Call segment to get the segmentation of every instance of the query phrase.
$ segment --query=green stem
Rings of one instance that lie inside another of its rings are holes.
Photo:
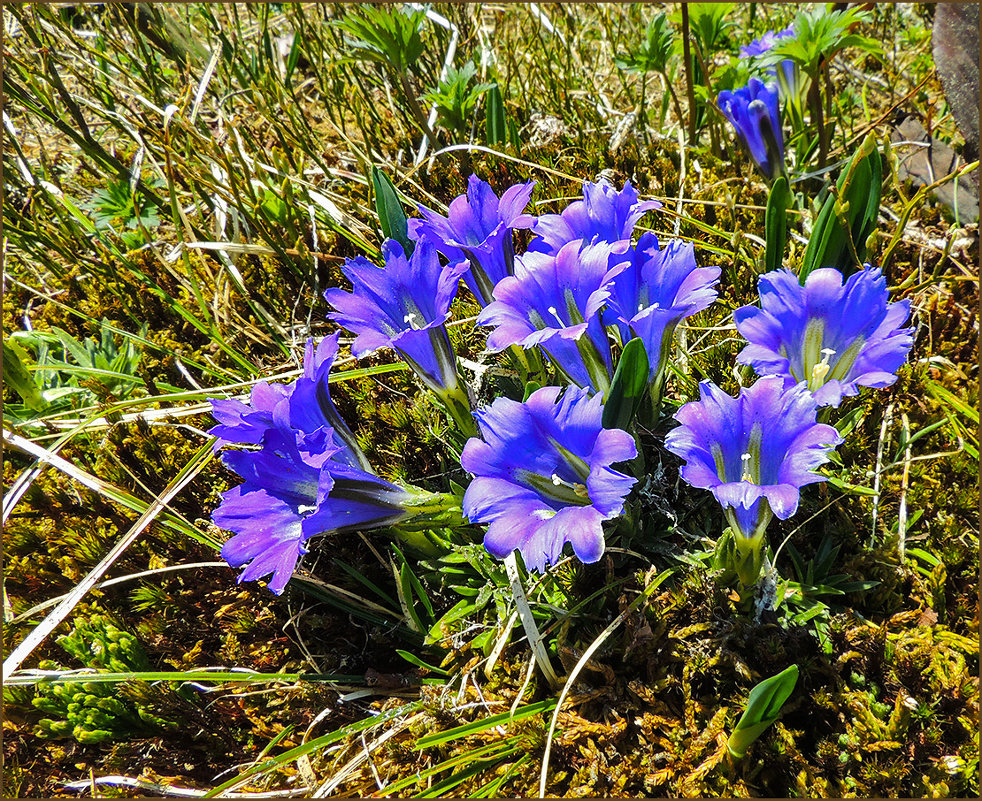
[[[686,77],[686,91],[689,104],[688,133],[688,144],[691,148],[695,144],[696,130],[696,108],[693,78],[692,74],[694,66],[691,55],[690,44],[690,31],[688,7],[686,3],[681,4],[682,22],[683,55]]]
[[[672,85],[672,83],[667,72],[663,72],[662,75],[667,89],[671,98],[677,116],[679,120],[680,128],[684,123],[685,118],[683,114],[679,99]]]
[[[813,121],[817,128],[819,140],[819,146],[818,169],[823,169],[826,164],[828,145],[826,134],[820,84],[820,74],[817,72],[809,77],[811,81],[808,93],[808,104]]]

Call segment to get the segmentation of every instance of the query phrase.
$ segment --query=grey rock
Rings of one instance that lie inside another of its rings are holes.
[[[970,161],[978,157],[980,141],[979,110],[980,89],[979,78],[979,5],[975,3],[937,3],[932,34],[933,56],[946,98],[959,129],[966,140],[966,156]]]

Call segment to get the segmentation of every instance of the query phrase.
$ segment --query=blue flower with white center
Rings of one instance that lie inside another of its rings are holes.
[[[890,302],[885,278],[880,270],[867,266],[844,281],[837,269],[823,268],[811,271],[803,286],[791,271],[784,269],[764,274],[759,279],[760,308],[748,306],[737,309],[734,314],[738,332],[750,343],[738,354],[738,361],[752,366],[759,375],[779,375],[789,386],[805,381],[819,406],[838,406],[844,397],[857,395],[859,386],[879,388],[895,383],[897,371],[905,361],[913,343],[912,328],[902,327],[909,317],[910,301]]]
[[[599,312],[607,300],[614,277],[629,265],[621,260],[630,243],[626,240],[613,244],[586,244],[580,239],[564,245],[555,255],[528,252],[516,260],[515,275],[502,279],[494,289],[495,301],[487,306],[477,318],[477,325],[496,327],[488,337],[488,348],[495,353],[516,344],[526,349],[541,346],[555,366],[577,385],[605,393],[609,385],[612,363],[608,339]]]
[[[347,532],[390,525],[408,516],[405,506],[412,494],[372,474],[337,459],[344,449],[333,444],[333,431],[328,427],[306,434],[273,426],[264,433],[260,451],[229,451],[222,456],[223,463],[242,477],[244,483],[224,493],[221,504],[212,514],[214,525],[235,533],[221,548],[221,556],[234,568],[248,564],[238,581],[251,581],[270,575],[269,590],[281,594],[311,536],[327,533]]]
[[[382,245],[384,269],[361,257],[347,260],[342,270],[354,286],[352,293],[336,288],[325,290],[324,297],[336,311],[327,316],[356,335],[351,349],[356,358],[389,346],[411,367],[426,387],[435,393],[463,432],[470,436],[476,431],[471,414],[466,388],[458,382],[456,358],[445,326],[451,303],[456,294],[460,277],[469,268],[466,260],[441,267],[437,250],[428,239],[420,241],[408,259],[400,243],[390,239]]]
[[[717,297],[716,287],[721,272],[719,267],[697,267],[693,244],[673,239],[663,249],[659,249],[658,238],[652,233],[644,233],[630,253],[625,268],[614,277],[606,310],[603,314],[605,322],[618,328],[622,343],[626,344],[634,336],[643,340],[650,364],[649,381],[654,381],[664,366],[676,328],[683,319],[707,308]]]
[[[523,213],[531,198],[534,182],[515,185],[506,189],[499,199],[489,184],[472,174],[469,179],[467,192],[451,201],[446,218],[420,205],[419,211],[423,219],[409,219],[409,236],[414,240],[428,239],[451,263],[467,260],[471,268],[462,275],[466,284],[483,307],[491,302],[493,287],[503,278],[514,273],[513,230],[531,227],[535,217]]]
[[[681,424],[666,436],[665,447],[685,461],[679,475],[693,487],[709,489],[723,507],[740,554],[750,557],[747,571],[739,577],[747,586],[757,579],[765,530],[773,515],[785,520],[797,511],[800,487],[826,479],[813,471],[828,460],[827,450],[843,442],[835,428],[816,422],[817,404],[803,383],[786,389],[783,378],[766,376],[734,398],[707,380],[700,383],[700,400],[683,405],[674,417]]]
[[[639,196],[628,180],[619,192],[607,182],[590,183],[586,181],[583,186],[584,199],[571,202],[561,214],[547,214],[539,216],[531,227],[535,236],[527,249],[531,252],[540,252],[555,255],[571,241],[582,240],[586,242],[613,243],[632,238],[634,227],[646,212],[660,208],[662,204],[657,201],[639,201]]]
[[[751,78],[747,86],[733,91],[725,90],[720,92],[717,99],[717,106],[732,124],[765,178],[772,180],[784,171],[784,152],[777,87],[764,85],[758,78]]]
[[[461,465],[475,477],[464,494],[463,512],[472,522],[489,525],[484,542],[490,554],[502,560],[517,549],[529,568],[541,571],[558,560],[567,541],[580,561],[591,564],[601,558],[605,546],[602,522],[622,514],[624,500],[637,480],[612,469],[612,465],[635,458],[637,452],[633,437],[620,429],[603,429],[601,397],[578,388],[546,387],[533,392],[523,404],[503,397],[476,413],[482,439],[470,438],[461,455]]]

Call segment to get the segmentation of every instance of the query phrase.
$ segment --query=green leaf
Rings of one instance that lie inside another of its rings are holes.
[[[765,213],[765,239],[766,243],[765,258],[765,273],[780,269],[783,263],[787,234],[787,210],[790,199],[790,193],[787,178],[782,175],[777,178],[771,188]]]
[[[3,341],[3,380],[10,385],[24,401],[29,408],[35,411],[41,411],[46,405],[45,401],[24,363],[28,356],[20,347],[9,341]]]
[[[441,676],[448,677],[450,673],[442,669],[429,664],[424,661],[415,655],[402,649],[396,649],[396,653],[408,662],[413,665],[434,673]]]
[[[375,203],[383,238],[397,240],[402,246],[408,259],[413,251],[413,244],[408,235],[408,226],[407,217],[398,196],[395,186],[386,174],[373,165],[371,169],[371,180],[375,194]]]
[[[494,84],[487,93],[486,126],[486,141],[489,146],[503,145],[507,142],[508,133],[502,95],[498,85]]]
[[[748,697],[745,710],[727,743],[728,749],[732,756],[738,759],[744,757],[748,748],[777,718],[782,707],[790,696],[796,684],[799,672],[797,665],[792,665],[784,671],[761,682],[752,689]]]
[[[604,408],[602,422],[604,428],[617,428],[626,430],[634,419],[648,386],[649,370],[649,361],[643,341],[636,337],[627,343],[619,359]]]

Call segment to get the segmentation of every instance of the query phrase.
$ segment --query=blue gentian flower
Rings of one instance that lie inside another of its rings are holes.
[[[759,279],[760,308],[747,306],[737,309],[734,315],[738,331],[749,343],[738,356],[738,361],[752,366],[759,375],[779,375],[790,385],[805,381],[819,406],[838,406],[843,397],[857,395],[859,386],[880,388],[891,385],[896,379],[896,372],[906,359],[913,342],[912,329],[902,327],[910,314],[910,301],[889,302],[885,278],[880,270],[867,266],[844,281],[842,274],[834,268],[816,269],[809,274],[803,287],[791,270],[783,269],[764,274]]]
[[[720,92],[717,99],[717,106],[734,126],[753,159],[765,177],[772,180],[784,171],[784,151],[777,88],[766,85],[757,78],[751,78],[747,86],[733,91],[725,90]]]
[[[477,317],[477,325],[496,326],[488,338],[488,348],[494,353],[516,344],[526,348],[541,346],[554,364],[574,383],[604,393],[609,385],[612,366],[606,331],[598,313],[607,300],[612,282],[619,271],[627,268],[627,262],[619,261],[630,244],[627,240],[614,244],[586,244],[580,239],[563,246],[555,255],[528,252],[517,259],[515,275],[502,279],[495,288],[493,301]]]
[[[635,225],[646,212],[660,208],[662,204],[655,200],[639,202],[638,194],[628,180],[619,193],[607,182],[584,183],[582,200],[571,202],[561,214],[547,214],[539,216],[531,227],[535,236],[529,246],[529,251],[546,253],[554,255],[569,242],[580,240],[611,243],[631,239]]]
[[[493,287],[503,278],[514,273],[513,230],[531,227],[535,217],[523,213],[530,200],[535,183],[531,182],[515,185],[505,190],[499,199],[489,184],[472,174],[469,179],[467,192],[451,201],[446,218],[420,205],[419,211],[423,219],[409,219],[409,237],[414,240],[427,239],[452,263],[464,260],[469,261],[470,269],[463,274],[463,280],[482,306],[491,302]]]
[[[767,377],[742,390],[735,399],[707,380],[700,383],[700,401],[685,403],[674,416],[681,424],[666,436],[665,447],[686,461],[679,474],[689,485],[710,490],[722,506],[741,554],[760,554],[765,530],[773,515],[785,520],[797,511],[800,487],[826,479],[813,471],[828,460],[827,450],[843,441],[834,427],[816,422],[817,406],[804,384],[786,388],[780,377]],[[757,579],[761,562],[750,560],[756,567],[740,578],[748,585]]]
[[[459,392],[455,357],[445,326],[451,303],[456,295],[459,279],[468,266],[466,261],[441,266],[437,252],[430,241],[420,241],[408,259],[401,245],[391,238],[382,245],[384,269],[361,257],[346,260],[343,271],[354,287],[351,293],[338,288],[327,289],[323,296],[336,311],[327,317],[357,335],[351,347],[352,353],[359,358],[380,348],[391,347],[409,364],[427,387],[442,396]]]
[[[296,430],[300,434],[310,434],[324,427],[332,429],[335,444],[340,448],[337,458],[341,461],[366,470],[371,469],[354,436],[339,413],[330,396],[329,375],[338,351],[339,332],[326,337],[315,347],[312,338],[306,342],[302,374],[298,380],[290,384],[260,382],[253,387],[249,404],[233,399],[209,399],[212,405],[212,415],[218,423],[207,432],[216,437],[215,450],[227,444],[260,444],[267,430],[277,426]]]
[[[794,26],[790,25],[781,31],[768,31],[760,37],[746,46],[742,46],[739,52],[742,59],[756,58],[765,55],[780,41],[794,36]],[[792,92],[796,86],[796,66],[794,60],[786,59],[780,62],[779,67],[772,68],[769,72],[776,77],[783,92],[788,93]]]
[[[223,454],[223,463],[244,478],[244,483],[224,493],[221,504],[212,514],[214,524],[235,534],[221,548],[221,555],[231,566],[237,568],[249,563],[237,580],[252,581],[271,574],[269,590],[281,594],[311,536],[326,533],[346,532],[389,525],[402,519],[408,514],[404,505],[412,494],[372,474],[337,459],[345,450],[334,443],[334,432],[327,426],[308,434],[274,426],[265,431],[259,451],[233,451]]]
[[[674,332],[681,320],[707,308],[717,297],[716,286],[721,272],[719,267],[697,267],[693,244],[673,239],[660,251],[657,237],[652,233],[644,233],[626,261],[627,266],[614,277],[604,317],[605,322],[617,326],[623,345],[636,336],[643,340],[649,358],[650,368],[649,381],[654,381],[666,360]]]
[[[565,544],[570,543],[576,556],[585,564],[600,560],[605,546],[602,523],[623,513],[624,500],[637,480],[612,469],[611,465],[634,458],[637,452],[633,438],[626,431],[602,428],[602,399],[574,386],[565,389],[546,387],[533,392],[524,403],[501,397],[476,414],[482,437],[468,440],[461,455],[461,465],[475,476],[464,496],[462,509],[471,522],[489,525],[483,544],[494,557],[503,559],[517,549],[529,568],[541,571],[559,559]]]

